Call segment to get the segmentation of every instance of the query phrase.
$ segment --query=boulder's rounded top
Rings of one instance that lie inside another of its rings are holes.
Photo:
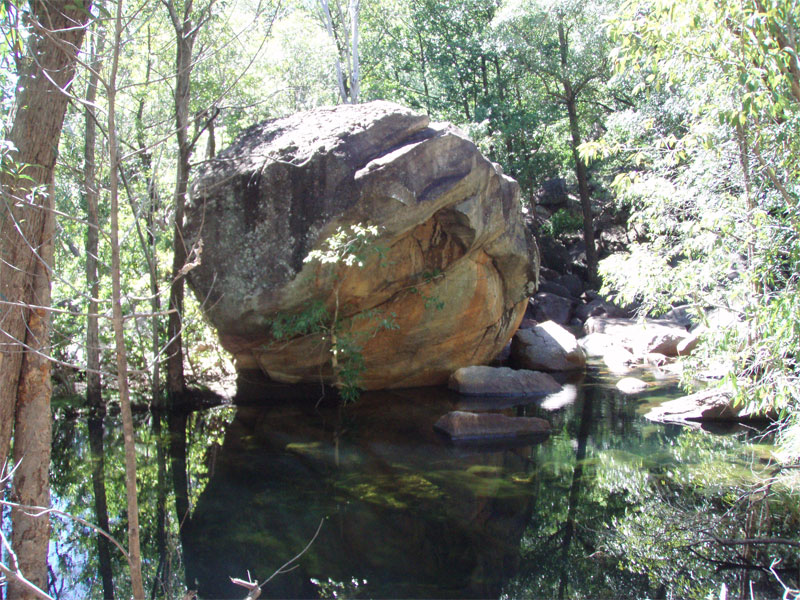
[[[352,166],[358,167],[427,128],[430,122],[429,118],[392,102],[374,101],[357,105],[347,104],[328,107],[322,107],[253,125],[241,133],[231,146],[200,168],[194,185],[195,189],[221,177],[262,170],[271,163],[285,163],[300,167],[315,154],[345,153]]]

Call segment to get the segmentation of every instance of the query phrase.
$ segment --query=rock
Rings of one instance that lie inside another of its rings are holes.
[[[540,281],[538,289],[538,293],[548,293],[575,301],[576,294],[574,295],[564,286],[556,282],[548,281]]]
[[[545,280],[550,281],[557,281],[561,276],[558,272],[543,265],[540,265],[540,269],[539,273],[540,277],[540,283]]]
[[[602,357],[616,349],[621,347],[615,338],[609,334],[601,333],[592,333],[577,340],[587,357]]]
[[[584,325],[584,334],[605,333],[617,339],[619,343],[631,351],[636,356],[644,356],[650,353],[658,353],[672,357],[677,356],[677,345],[689,335],[686,329],[671,321],[657,320],[638,321],[633,319],[602,317],[590,317]]]
[[[526,370],[516,370],[506,367],[471,366],[459,369],[450,376],[448,387],[460,394],[469,395],[522,396],[543,395],[558,392],[562,386],[549,375],[542,372]]]
[[[749,412],[743,407],[733,407],[731,392],[715,388],[709,390],[705,390],[666,402],[650,410],[645,417],[653,421],[671,423],[679,423],[695,421],[734,421],[763,420],[771,417],[772,415],[759,415]]]
[[[541,256],[541,263],[551,269],[557,271],[561,270],[563,272],[570,263],[570,256],[568,250],[561,242],[547,236],[539,236],[537,239]]]
[[[585,322],[589,317],[600,316],[605,316],[617,318],[622,318],[627,317],[626,311],[601,298],[596,298],[585,304],[579,305],[574,312],[576,317]]]
[[[636,357],[626,349],[618,345],[614,345],[608,352],[603,355],[603,361],[611,372],[619,374],[624,374],[630,372],[637,361]]]
[[[659,367],[663,366],[668,363],[670,359],[663,354],[655,352],[651,352],[644,356],[643,359],[644,364],[651,366]]]
[[[495,168],[462,133],[447,124],[431,124],[429,118],[386,101],[319,109],[250,127],[234,144],[200,169],[186,211],[185,237],[200,263],[186,276],[223,344],[235,357],[240,368],[259,367],[276,382],[337,381],[331,362],[330,330],[336,313],[338,331],[362,346],[361,386],[367,389],[442,384],[461,366],[486,362],[499,353],[518,326],[535,286],[539,255],[521,216],[518,185]],[[340,233],[339,253],[356,237],[351,225],[376,226],[377,234],[365,236],[351,266],[303,260],[313,251],[331,250],[325,242]],[[325,311],[306,334],[275,340],[272,324],[309,313],[312,306]],[[387,318],[396,329],[378,327]]]
[[[569,197],[566,180],[562,178],[554,178],[544,181],[539,189],[536,193],[536,204],[547,207],[552,210],[566,206]]]
[[[616,385],[616,388],[624,394],[629,395],[634,395],[642,392],[648,388],[647,384],[643,381],[633,377],[626,377],[619,380]]]
[[[533,319],[539,322],[551,321],[563,325],[569,322],[574,302],[567,298],[550,293],[542,292],[538,292],[531,300],[531,309],[530,313]]]
[[[585,369],[586,357],[573,335],[554,322],[549,321],[538,325],[531,329],[521,330],[516,333],[512,339],[511,357],[514,362],[523,369],[550,371],[568,371]]]
[[[554,282],[562,286],[568,290],[573,297],[578,298],[581,296],[584,290],[584,284],[580,277],[572,273],[568,273],[555,278]]]
[[[548,435],[550,431],[550,424],[543,419],[532,417],[510,417],[496,413],[476,413],[461,411],[453,411],[441,417],[434,425],[434,429],[446,435],[452,440],[456,441],[475,440],[490,440],[523,436],[537,436]]]
[[[679,356],[686,356],[691,355],[700,343],[703,337],[708,333],[708,329],[704,326],[699,326],[691,331],[687,337],[680,341],[676,347],[676,351]]]
[[[679,324],[688,330],[693,326],[693,317],[695,316],[691,308],[685,305],[681,305],[672,308],[662,316],[662,320],[672,321]]]

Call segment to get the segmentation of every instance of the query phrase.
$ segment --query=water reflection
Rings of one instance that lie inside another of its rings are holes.
[[[675,426],[653,425],[639,415],[662,395],[675,395],[675,389],[657,388],[635,399],[626,398],[596,375],[571,385],[560,395],[522,405],[496,399],[490,409],[545,418],[553,424],[552,436],[537,446],[453,446],[432,431],[437,418],[455,408],[482,409],[477,404],[440,389],[371,393],[346,408],[319,402],[319,389],[306,390],[304,401],[255,384],[241,387],[238,407],[176,412],[158,417],[139,415],[139,474],[146,578],[156,597],[181,597],[185,589],[198,589],[202,598],[242,598],[246,591],[231,584],[229,577],[264,579],[304,548],[322,520],[320,534],[292,572],[276,577],[264,588],[263,597],[548,597],[651,597],[718,592],[722,584],[744,590],[744,569],[717,570],[718,563],[732,557],[723,549],[702,548],[707,560],[687,551],[706,527],[728,537],[744,536],[742,514],[756,509],[736,503],[768,449],[734,436],[719,437]],[[102,433],[102,421],[58,421],[54,443],[54,496],[63,508],[98,523],[103,517],[102,489],[106,489],[109,527],[119,540],[125,536],[121,435],[113,416]],[[60,598],[108,597],[112,570],[117,597],[125,597],[127,581],[123,562],[112,548],[109,572],[101,545],[72,527],[61,528],[56,578]],[[770,505],[768,512],[782,516],[748,529],[746,535],[784,535],[797,529],[798,509]],[[772,593],[768,577],[760,576],[755,584]],[[769,562],[765,555],[752,554],[749,563]],[[796,570],[798,561],[787,555],[784,562]]]
[[[451,446],[433,432],[433,423],[453,406],[446,394],[423,390],[367,395],[346,409],[315,407],[313,403],[240,408],[227,431],[214,471],[193,513],[184,548],[188,579],[207,597],[241,597],[241,588],[232,587],[228,576],[264,578],[304,547],[322,519],[324,528],[295,571],[272,581],[264,594],[275,597],[316,597],[320,591],[314,582],[358,582],[361,597],[499,597],[503,582],[519,563],[519,542],[531,512],[530,477],[534,469],[529,459],[530,447],[493,449]]]

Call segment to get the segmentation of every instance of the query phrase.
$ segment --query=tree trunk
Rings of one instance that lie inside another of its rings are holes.
[[[160,294],[158,276],[158,260],[156,226],[156,215],[159,204],[159,195],[156,177],[152,169],[152,154],[145,141],[143,120],[145,101],[143,96],[139,101],[136,117],[137,142],[139,149],[138,153],[142,169],[147,179],[148,203],[145,218],[147,233],[146,241],[142,241],[143,251],[147,259],[150,283],[151,305],[151,310],[154,315],[158,315],[161,310]],[[161,320],[155,316],[151,320],[151,351],[152,355],[151,378],[151,405],[158,410],[164,408],[160,379]],[[148,43],[148,55],[145,72],[145,88],[150,85],[152,67],[151,52],[151,33],[148,25],[147,39]]]
[[[562,85],[564,92],[564,101],[568,114],[571,137],[571,145],[583,216],[583,229],[588,275],[588,281],[593,285],[598,285],[598,262],[594,236],[593,221],[588,183],[588,177],[585,164],[581,158],[578,149],[581,143],[580,129],[576,103],[577,98],[568,76],[568,40],[563,21],[563,15],[558,13],[558,31],[560,58],[562,70]]]
[[[90,297],[88,305],[86,353],[87,351],[87,403],[99,417],[103,403],[101,390],[98,303],[99,292],[98,261],[99,239],[98,192],[96,177],[95,149],[96,139],[96,116],[94,106],[97,94],[98,79],[102,61],[99,57],[102,52],[104,37],[103,31],[98,28],[91,58],[91,71],[86,93],[85,118],[84,174],[84,190],[87,207],[86,268],[87,289]]]
[[[581,143],[580,133],[576,107],[574,98],[568,97],[567,106],[571,135],[571,145],[583,217],[583,233],[586,250],[586,257],[588,273],[588,281],[594,285],[598,285],[598,261],[594,235],[593,220],[588,182],[588,177],[585,164],[580,156],[578,149]]]
[[[327,31],[330,38],[336,49],[336,54],[335,67],[339,94],[343,103],[348,103],[348,94],[346,89],[341,65],[340,54],[336,37],[333,27],[333,23],[329,5],[327,0],[319,0],[322,9],[323,19]]]
[[[24,355],[18,388],[14,437],[14,458],[19,463],[14,474],[12,495],[14,501],[24,505],[49,507],[49,471],[51,444],[51,421],[50,408],[51,386],[49,352],[49,312],[47,308],[50,304],[50,282],[49,267],[52,263],[53,249],[54,214],[52,210],[52,185],[49,194],[50,206],[46,213],[43,244],[39,247],[39,259],[36,264],[33,285],[33,304],[38,305],[29,312],[25,342],[29,349]],[[22,510],[12,510],[12,545],[17,556],[19,569],[30,582],[42,589],[47,589],[47,554],[50,530],[49,516],[31,517]],[[32,597],[28,589],[13,583],[9,586],[8,599]]]
[[[174,198],[174,226],[172,283],[170,288],[167,358],[167,382],[169,395],[173,401],[181,396],[185,389],[182,341],[182,320],[184,293],[184,280],[181,270],[186,262],[187,252],[183,235],[183,223],[190,168],[190,159],[193,145],[189,138],[190,132],[189,108],[191,96],[192,57],[194,42],[198,30],[191,25],[192,3],[188,1],[185,6],[182,20],[178,19],[175,7],[170,2],[170,12],[176,34],[176,79],[174,99],[175,105],[178,148],[178,160]]]
[[[116,9],[114,51],[107,90],[107,99],[109,162],[110,238],[112,257],[112,318],[117,358],[118,388],[122,419],[125,454],[125,471],[128,530],[128,549],[130,566],[131,588],[135,600],[144,600],[144,592],[141,568],[136,468],[135,439],[128,385],[127,353],[125,344],[121,300],[121,283],[118,205],[118,188],[119,156],[117,148],[116,119],[115,111],[116,81],[123,26],[122,19],[122,0],[118,0]]]
[[[350,0],[349,5],[349,14],[351,21],[351,35],[350,33],[351,47],[350,55],[351,63],[351,73],[350,100],[353,105],[359,103],[360,87],[360,73],[359,52],[358,48],[359,42],[359,22],[360,0]]]
[[[77,55],[84,36],[91,1],[60,0],[30,2],[31,32],[28,55],[18,76],[16,104],[17,108],[9,138],[16,148],[13,158],[28,179],[0,172],[0,352],[0,468],[10,456],[13,429],[15,459],[24,462],[14,479],[14,494],[18,499],[37,505],[49,505],[50,409],[50,381],[47,357],[49,330],[50,271],[52,260],[52,184],[59,140],[68,99],[64,91],[73,79]],[[20,564],[31,571],[23,573],[40,587],[46,587],[46,564],[49,530],[47,518],[36,520],[19,513],[12,518],[14,544]],[[27,598],[31,592],[11,584],[8,591],[9,598]]]

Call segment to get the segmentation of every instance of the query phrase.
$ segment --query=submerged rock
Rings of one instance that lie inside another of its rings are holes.
[[[648,388],[647,384],[642,380],[632,377],[625,377],[616,382],[616,388],[625,395],[634,395],[642,392]]]
[[[234,355],[240,368],[257,367],[279,382],[336,381],[338,375],[332,365],[332,334],[361,348],[360,384],[367,389],[441,384],[460,366],[489,362],[504,346],[518,326],[536,284],[539,253],[521,218],[518,184],[480,154],[475,145],[451,125],[430,123],[428,117],[384,101],[319,109],[251,127],[235,143],[199,171],[186,212],[185,237],[200,263],[188,273],[188,280],[226,349]],[[327,256],[320,260],[304,260],[314,251]],[[352,225],[375,227],[359,235]]]
[[[434,425],[434,429],[446,435],[454,441],[494,440],[524,436],[549,435],[551,425],[543,419],[535,417],[510,417],[496,413],[475,413],[463,411],[453,411],[441,417]]]
[[[472,366],[459,369],[452,374],[448,383],[449,388],[461,394],[468,395],[503,396],[530,396],[550,394],[558,392],[562,386],[546,373],[528,370],[516,370],[506,367]]]

